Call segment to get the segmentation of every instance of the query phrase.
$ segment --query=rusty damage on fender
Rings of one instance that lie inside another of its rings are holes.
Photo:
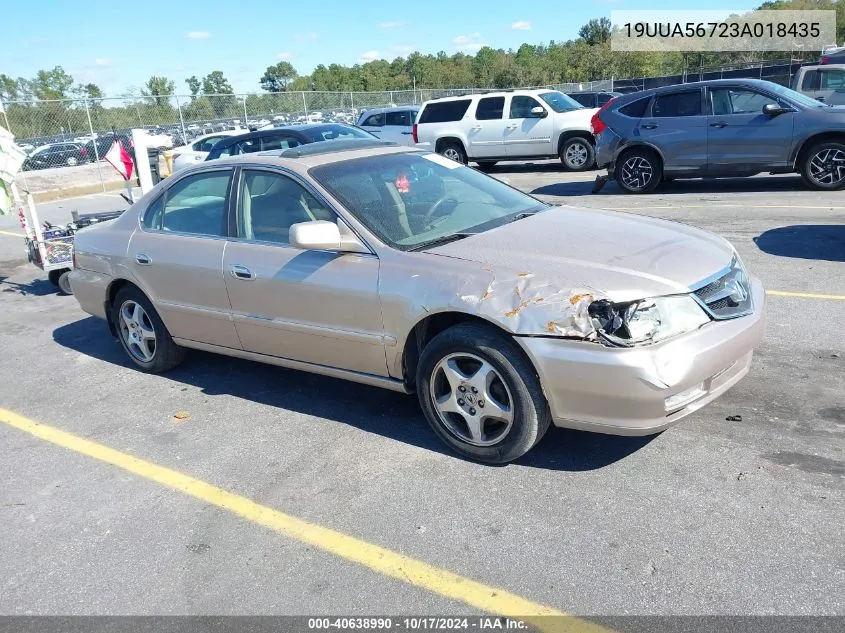
[[[472,307],[477,314],[498,322],[514,333],[526,335],[549,335],[598,341],[598,336],[588,311],[589,305],[597,299],[607,298],[602,292],[587,288],[559,288],[548,282],[540,280],[532,273],[520,272],[514,276],[498,277],[489,267],[483,268],[491,277],[486,287],[477,287],[477,281],[470,287],[464,287],[457,296],[462,305]]]

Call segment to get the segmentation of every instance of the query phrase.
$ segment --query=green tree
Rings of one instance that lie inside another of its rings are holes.
[[[94,100],[98,100],[104,98],[104,93],[100,87],[93,83],[89,83],[84,85],[80,86],[80,92],[85,95],[89,99]]]
[[[51,70],[39,70],[31,83],[32,93],[35,98],[41,100],[55,100],[68,98],[74,83],[73,77],[66,72],[61,66],[56,66]]]
[[[611,23],[610,19],[606,17],[588,20],[588,23],[582,26],[579,31],[579,37],[585,41],[590,45],[600,44],[609,40],[611,36]]]
[[[233,88],[220,70],[215,70],[204,77],[202,81],[202,90],[205,95],[220,94],[234,94]]]
[[[292,82],[298,77],[298,73],[290,63],[286,61],[281,61],[278,63],[268,67],[260,80],[260,85],[265,91],[272,92],[284,92]]]
[[[195,76],[191,76],[184,81],[188,86],[193,100],[199,95],[202,85],[199,79]]]
[[[166,77],[162,76],[152,76],[147,81],[141,91],[141,94],[145,97],[147,97],[152,105],[164,105],[169,104],[169,97],[174,94],[175,87],[175,83]]]

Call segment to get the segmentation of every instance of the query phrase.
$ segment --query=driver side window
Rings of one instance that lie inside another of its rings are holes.
[[[512,97],[510,107],[510,119],[517,119],[530,118],[532,108],[540,106],[539,102],[529,96],[518,96],[520,95]]]

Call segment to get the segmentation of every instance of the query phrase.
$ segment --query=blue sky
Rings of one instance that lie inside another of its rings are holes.
[[[139,89],[151,75],[165,75],[175,80],[179,94],[188,92],[183,79],[221,69],[238,93],[259,91],[258,81],[266,67],[285,58],[302,74],[310,73],[316,65],[336,62],[347,65],[380,57],[390,60],[416,50],[426,53],[462,51],[472,53],[484,44],[497,48],[517,48],[522,42],[537,43],[575,38],[580,27],[590,19],[609,15],[612,9],[677,9],[678,0],[536,0],[532,2],[506,2],[502,0],[417,0],[405,2],[353,2],[349,0],[252,0],[248,2],[171,0],[143,0],[131,3],[108,0],[8,2],[3,22],[3,54],[0,60],[0,73],[31,78],[39,69],[61,65],[81,83],[94,82],[102,87],[107,96],[118,96],[131,87]],[[748,9],[760,2],[737,1],[725,2],[702,2],[698,8]]]

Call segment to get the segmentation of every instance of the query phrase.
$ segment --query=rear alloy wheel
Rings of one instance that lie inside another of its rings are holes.
[[[67,166],[76,166],[78,163],[78,159],[75,157],[71,156],[67,158],[66,162]]]
[[[456,142],[447,142],[442,144],[438,152],[445,157],[461,164],[467,164],[467,157],[462,146]]]
[[[115,326],[121,343],[129,358],[139,367],[145,371],[155,373],[166,371],[180,364],[184,357],[184,349],[175,344],[167,329],[147,297],[137,288],[129,286],[119,290],[114,302],[111,317]]]
[[[801,166],[801,175],[805,182],[811,187],[824,190],[837,190],[845,187],[845,144],[834,142],[825,142],[814,146],[807,153]]]
[[[71,295],[73,294],[69,279],[71,270],[64,270],[58,277],[56,283],[61,292],[67,295]]]
[[[429,424],[440,438],[456,452],[469,459],[487,463],[506,463],[521,457],[541,439],[550,426],[551,416],[534,368],[518,347],[504,335],[486,325],[467,323],[452,327],[435,336],[424,348],[418,368],[416,386],[421,406]]]
[[[659,160],[653,152],[643,149],[637,149],[624,153],[616,163],[615,174],[616,180],[621,188],[630,193],[647,193],[653,191],[661,181],[661,168]]]
[[[570,171],[584,171],[593,167],[595,162],[595,150],[593,145],[586,139],[582,137],[574,137],[566,140],[561,147],[560,159],[565,168]]]

